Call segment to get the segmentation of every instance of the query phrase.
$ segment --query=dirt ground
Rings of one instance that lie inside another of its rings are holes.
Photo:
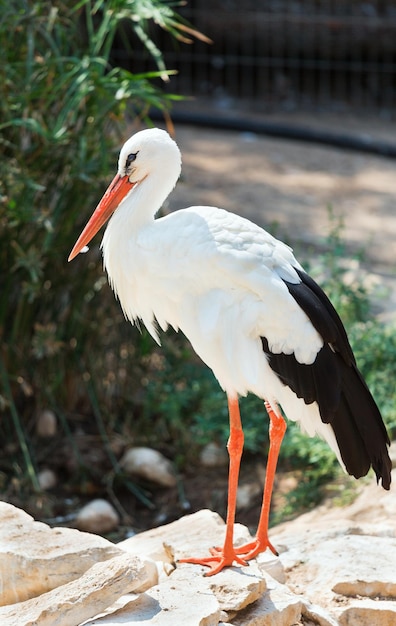
[[[236,212],[256,222],[292,246],[299,260],[304,263],[313,250],[321,247],[330,230],[329,205],[333,208],[334,215],[342,217],[344,225],[341,236],[352,256],[364,250],[364,260],[360,269],[368,274],[372,284],[379,282],[387,288],[387,297],[379,304],[384,319],[393,318],[396,310],[396,159],[361,153],[296,141],[271,138],[247,133],[198,128],[190,126],[176,126],[176,138],[183,155],[182,177],[169,200],[170,210],[193,205],[214,205]],[[396,126],[378,121],[354,121],[348,123],[348,133],[370,135],[379,139],[396,142]],[[339,120],[325,120],[324,126],[340,133]],[[300,122],[308,126],[307,119]]]

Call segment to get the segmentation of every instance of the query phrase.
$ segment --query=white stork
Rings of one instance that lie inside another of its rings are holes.
[[[178,180],[181,169],[181,154],[176,144],[163,129],[147,129],[133,135],[121,148],[117,173],[72,250],[69,261],[77,255],[111,216],[102,241],[104,264],[109,280],[126,316],[133,323],[140,318],[156,342],[160,343],[158,330],[166,330],[169,325],[185,334],[197,354],[212,370],[228,399],[230,430],[228,448],[230,459],[226,535],[223,548],[214,548],[209,557],[186,559],[190,562],[209,565],[208,574],[214,574],[234,562],[242,564],[267,548],[276,553],[268,538],[268,522],[273,483],[279,451],[286,427],[280,407],[288,418],[299,422],[304,431],[311,435],[318,434],[328,442],[345,471],[359,479],[372,467],[385,490],[390,488],[391,464],[388,453],[389,440],[379,410],[358,368],[342,322],[329,300],[318,285],[306,274],[289,247],[249,220],[216,207],[193,206],[156,219],[156,214]],[[237,398],[252,392],[264,400],[270,421],[270,445],[261,514],[254,541],[237,549],[232,545],[239,469],[243,445],[243,433]]]

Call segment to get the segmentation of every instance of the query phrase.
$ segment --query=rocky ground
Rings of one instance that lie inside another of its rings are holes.
[[[73,529],[53,528],[34,521],[26,513],[6,503],[0,503],[0,621],[3,626],[59,626],[130,625],[143,622],[148,626],[173,626],[177,624],[188,626],[371,626],[393,626],[396,622],[396,500],[394,492],[385,492],[372,482],[362,488],[359,496],[353,504],[344,508],[325,505],[292,521],[271,529],[271,540],[280,552],[279,558],[266,551],[246,567],[231,567],[210,578],[203,577],[204,567],[178,563],[179,559],[189,555],[206,555],[210,546],[223,543],[224,524],[217,514],[203,510],[165,526],[139,534],[116,545],[100,537]],[[245,542],[250,536],[247,527],[235,525],[236,542]]]

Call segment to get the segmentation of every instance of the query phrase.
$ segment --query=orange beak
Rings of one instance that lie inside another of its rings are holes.
[[[135,183],[130,182],[128,176],[121,177],[118,173],[112,181],[78,239],[67,260],[70,261],[87,245],[102,226],[109,218],[122,201],[131,190]]]

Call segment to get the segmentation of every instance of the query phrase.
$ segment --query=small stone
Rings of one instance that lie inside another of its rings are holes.
[[[206,445],[203,448],[200,455],[200,461],[202,466],[207,467],[222,467],[228,465],[229,459],[226,449],[220,446],[216,442],[211,442]]]
[[[339,617],[339,622],[340,626],[393,626],[396,624],[396,605],[395,601],[385,600],[375,600],[362,599],[353,601],[352,605],[342,611]]]
[[[111,504],[105,500],[101,499],[96,499],[83,506],[77,515],[74,526],[80,530],[97,534],[100,534],[109,532],[118,526],[120,520],[117,512]]]
[[[151,448],[145,447],[136,447],[126,451],[120,462],[121,467],[130,475],[137,476],[153,482],[164,487],[172,487],[176,485],[176,477],[172,462],[159,452]]]
[[[47,409],[39,413],[36,420],[36,432],[39,437],[45,438],[54,437],[57,431],[57,421],[55,413],[52,411]]]
[[[282,584],[286,584],[286,576],[285,569],[280,558],[274,555],[270,550],[267,550],[259,554],[258,554],[255,560],[260,571],[271,575],[277,581]]]
[[[339,621],[329,614],[329,612],[321,606],[308,603],[304,600],[304,605],[302,611],[303,623],[312,626],[340,626]]]
[[[38,473],[37,477],[39,484],[40,488],[44,491],[50,490],[56,486],[57,482],[57,477],[54,471],[48,468],[45,468]]]
[[[241,510],[246,509],[250,507],[253,501],[260,499],[261,492],[261,488],[255,483],[250,483],[238,486],[237,493],[237,510]]]

